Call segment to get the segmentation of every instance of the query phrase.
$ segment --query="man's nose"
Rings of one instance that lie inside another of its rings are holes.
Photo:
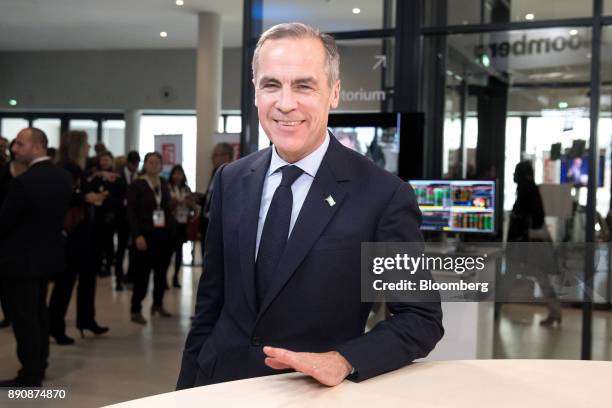
[[[284,86],[280,92],[279,98],[276,105],[277,109],[283,112],[288,112],[297,109],[297,101],[295,97],[294,93],[290,87]]]

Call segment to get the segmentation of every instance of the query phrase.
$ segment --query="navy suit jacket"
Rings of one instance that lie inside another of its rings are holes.
[[[271,148],[264,149],[219,169],[215,183],[205,249],[204,270],[198,286],[195,317],[186,342],[177,389],[279,373],[264,364],[263,346],[268,345],[298,351],[318,352],[339,351],[357,371],[353,379],[359,381],[399,368],[428,354],[443,335],[441,303],[387,303],[392,315],[364,335],[364,329],[372,304],[360,301],[360,255],[362,242],[396,242],[423,241],[419,229],[421,217],[412,188],[397,177],[379,168],[369,160],[343,146],[332,135],[328,149],[314,179],[281,259],[276,277],[258,311],[255,305],[255,247],[262,188],[271,158]],[[325,200],[331,194],[336,203],[331,207]]]

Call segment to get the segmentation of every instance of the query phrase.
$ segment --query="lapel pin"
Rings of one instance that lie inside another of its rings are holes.
[[[331,194],[324,200],[328,203],[328,205],[331,207],[333,207],[336,203]]]

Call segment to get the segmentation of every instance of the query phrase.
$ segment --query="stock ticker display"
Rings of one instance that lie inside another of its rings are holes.
[[[478,180],[409,180],[415,192],[418,204],[423,216],[422,230],[464,233],[495,233],[495,182]]]

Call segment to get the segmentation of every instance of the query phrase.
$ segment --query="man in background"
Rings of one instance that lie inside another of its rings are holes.
[[[44,132],[36,128],[27,128],[20,131],[12,147],[15,160],[28,166],[28,170],[11,181],[6,198],[0,210],[0,287],[9,319],[12,325],[17,344],[17,354],[22,367],[16,378],[0,382],[0,387],[40,387],[45,374],[49,349],[48,320],[46,302],[48,279],[63,269],[64,257],[64,238],[62,234],[64,220],[72,194],[73,186],[69,173],[53,164],[47,155],[47,138]]]
[[[222,165],[233,161],[234,155],[234,150],[231,144],[223,142],[222,143],[218,143],[214,146],[211,158],[213,166],[213,171],[210,178],[206,193],[202,198],[201,203],[202,208],[201,215],[200,226],[201,244],[202,260],[204,257],[204,245],[209,219],[209,215],[213,186],[214,185],[213,181],[217,171]]]
[[[122,291],[124,282],[128,282],[132,280],[133,262],[133,249],[130,247],[128,251],[128,256],[129,262],[127,275],[124,275],[124,267],[123,269],[125,251],[128,249],[129,233],[126,212],[127,201],[124,196],[122,209],[117,214],[117,249],[115,261],[116,291]],[[126,186],[125,190],[126,192],[130,184],[138,178],[138,173],[140,158],[138,151],[130,151],[127,155],[126,165],[121,169],[117,169]]]

